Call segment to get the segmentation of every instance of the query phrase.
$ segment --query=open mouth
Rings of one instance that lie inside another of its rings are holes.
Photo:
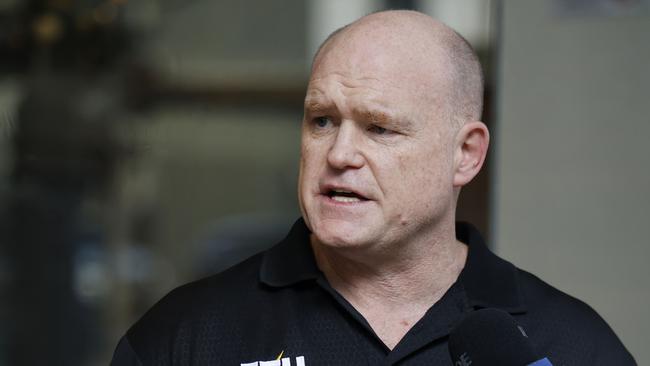
[[[347,203],[352,203],[356,202],[367,201],[368,199],[360,195],[350,191],[332,189],[327,192],[326,195],[333,200],[338,202]]]

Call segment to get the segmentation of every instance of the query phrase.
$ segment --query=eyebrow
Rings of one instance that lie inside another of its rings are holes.
[[[357,107],[352,110],[353,115],[363,121],[383,125],[397,125],[404,129],[412,129],[413,125],[413,122],[403,116],[392,113],[382,109],[369,108],[365,107]],[[326,113],[337,110],[336,106],[328,100],[317,94],[305,98],[304,106],[305,110],[314,113]]]
[[[333,107],[330,103],[322,98],[318,97],[309,96],[305,98],[304,107],[305,110],[316,112],[331,110]]]
[[[393,116],[383,111],[375,110],[371,110],[363,108],[353,108],[353,114],[362,117],[363,120],[375,123],[383,124],[396,120]]]
[[[404,116],[379,109],[355,108],[353,110],[353,114],[360,117],[365,121],[380,125],[393,125],[398,126],[403,129],[411,130],[413,126],[413,122],[409,119]]]

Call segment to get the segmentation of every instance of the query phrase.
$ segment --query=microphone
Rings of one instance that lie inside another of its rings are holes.
[[[552,366],[549,360],[538,355],[522,327],[517,324],[514,318],[504,311],[493,309],[482,309],[469,313],[452,331],[449,338],[449,350],[454,366]]]

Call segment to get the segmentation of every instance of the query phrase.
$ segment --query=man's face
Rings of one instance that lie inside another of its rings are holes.
[[[308,226],[319,242],[329,246],[349,248],[390,244],[424,236],[441,220],[453,213],[455,198],[453,186],[453,132],[444,111],[443,84],[436,82],[436,76],[417,69],[418,63],[403,63],[401,59],[372,48],[366,50],[342,47],[333,47],[319,57],[312,72],[306,96],[302,132],[299,197],[302,212]]]

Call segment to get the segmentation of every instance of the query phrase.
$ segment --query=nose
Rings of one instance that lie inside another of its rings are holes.
[[[333,144],[328,152],[327,160],[330,166],[336,169],[358,169],[362,167],[364,163],[364,157],[359,149],[358,132],[354,124],[349,121],[343,121],[339,127],[335,138]]]

